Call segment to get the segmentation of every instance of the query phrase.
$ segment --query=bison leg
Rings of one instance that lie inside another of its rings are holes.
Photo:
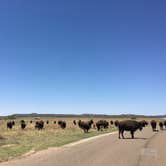
[[[124,140],[124,135],[122,134],[124,134],[124,130],[121,131],[122,137]]]
[[[120,135],[121,133],[120,128],[119,130],[119,139],[121,139]]]
[[[133,140],[134,138],[134,131],[131,131],[131,136]]]

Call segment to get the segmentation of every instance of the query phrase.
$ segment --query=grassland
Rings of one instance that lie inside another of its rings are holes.
[[[6,128],[6,124],[7,120],[0,120],[0,161],[4,161],[21,156],[30,152],[35,152],[41,150],[46,149],[49,147],[57,147],[76,141],[86,138],[110,132],[116,130],[115,127],[110,127],[109,129],[102,131],[99,132],[95,130],[97,129],[91,129],[89,133],[85,134],[82,130],[77,127],[79,126],[74,126],[72,122],[73,120],[72,118],[68,118],[64,119],[67,123],[67,128],[64,130],[60,129],[57,124],[53,124],[53,121],[59,119],[50,119],[52,118],[43,119],[44,121],[49,120],[50,124],[45,124],[45,126],[44,130],[40,131],[34,129],[35,122],[34,118],[32,124],[30,124],[30,119],[24,118],[22,119],[26,120],[27,127],[25,130],[21,130],[20,127],[20,119],[15,119],[16,123],[15,127],[11,130],[10,130]],[[99,119],[95,119],[96,122]],[[86,120],[88,119],[83,119]]]

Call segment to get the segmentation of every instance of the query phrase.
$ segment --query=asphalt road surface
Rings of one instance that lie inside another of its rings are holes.
[[[82,143],[78,143],[71,145],[66,146],[59,148],[53,148],[28,156],[24,158],[13,160],[8,162],[0,163],[0,166],[166,166],[166,130],[157,132],[152,132],[150,128],[144,128],[142,132],[137,131],[135,135],[136,139],[130,139],[130,134],[125,134],[127,139],[118,139],[117,133],[90,140]]]

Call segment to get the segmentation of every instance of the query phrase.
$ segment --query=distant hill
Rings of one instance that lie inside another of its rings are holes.
[[[143,115],[127,114],[114,115],[98,114],[78,114],[80,115],[76,114],[42,114],[32,113],[30,114],[16,114],[5,116],[1,116],[0,118],[11,118],[15,119],[13,118],[28,117],[56,117],[54,118],[62,117],[62,118],[77,117],[84,118],[82,117],[96,118],[94,117],[99,118],[166,118],[166,115]]]

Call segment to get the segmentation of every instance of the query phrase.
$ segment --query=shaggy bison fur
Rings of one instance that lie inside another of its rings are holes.
[[[76,120],[73,120],[73,124],[76,125]]]
[[[159,122],[160,131],[161,130],[163,130],[164,123],[163,122]]]
[[[164,124],[166,130],[166,121],[164,121]]]
[[[118,123],[119,135],[119,140],[121,138],[120,135],[121,135],[124,140],[124,134],[123,136],[124,131],[130,131],[132,139],[134,139],[134,132],[139,129],[141,132],[142,128],[143,128],[141,123],[133,120],[124,120],[126,121],[122,121]]]
[[[25,121],[21,121],[21,128],[23,131],[26,127],[26,125]]]
[[[40,120],[41,121],[37,121],[35,125],[35,128],[39,130],[42,130],[44,127],[44,121]]]
[[[113,125],[113,121],[111,119],[110,124],[111,125]]]
[[[14,121],[10,121],[8,122],[7,123],[7,129],[12,129],[15,124],[15,122]]]
[[[142,125],[142,127],[146,127],[148,124],[148,122],[144,120],[140,121],[140,122]]]
[[[115,126],[118,127],[119,121],[117,119],[114,123]]]
[[[156,131],[157,123],[155,120],[152,120],[150,123],[153,131]]]
[[[107,129],[109,126],[109,122],[108,122],[105,120],[99,120],[96,124],[97,129],[98,131],[104,129],[102,128]]]
[[[60,121],[59,119],[58,124],[62,129],[65,129],[66,127],[66,122],[61,120]]]
[[[81,129],[83,129],[85,133],[89,133],[88,132],[91,128],[92,124],[94,123],[93,120],[89,120],[91,121],[86,122],[79,120],[78,125]]]

